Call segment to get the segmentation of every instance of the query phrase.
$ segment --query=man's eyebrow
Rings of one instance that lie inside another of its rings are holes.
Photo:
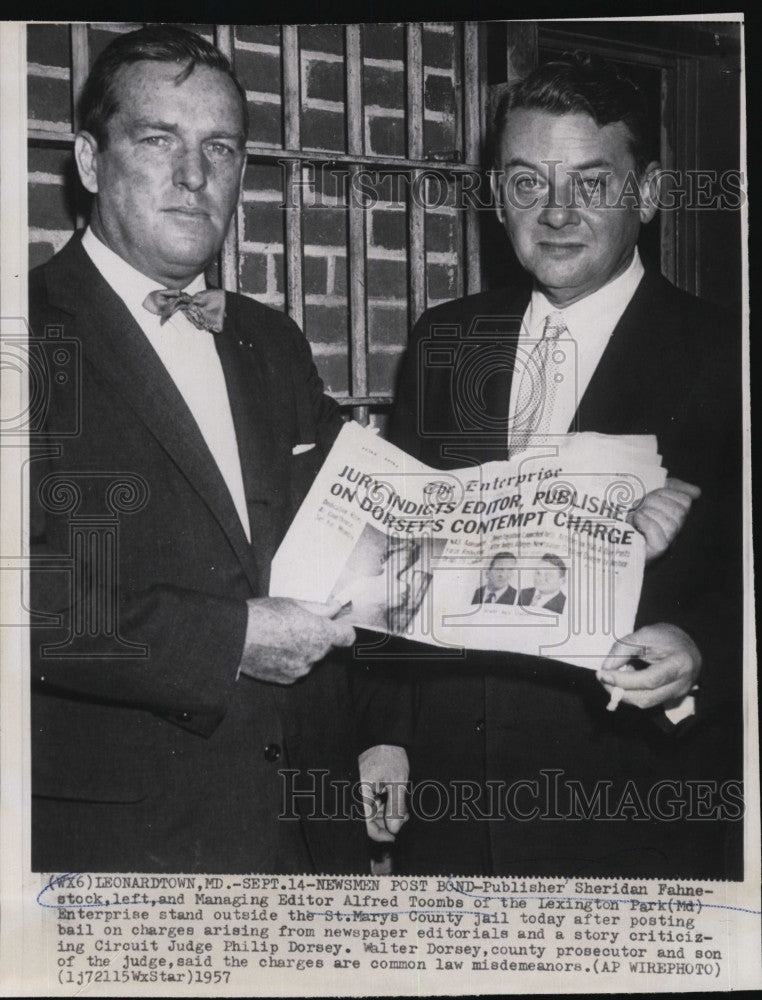
[[[226,139],[244,144],[244,135],[243,131],[230,132],[224,131],[215,131],[207,137],[211,139]]]
[[[503,169],[507,170],[516,167],[520,167],[532,170],[536,170],[536,165],[531,162],[518,157],[514,157],[507,161],[503,165]]]
[[[605,168],[610,170],[614,169],[614,164],[607,160],[603,159],[594,159],[596,160],[587,161],[577,165],[568,167],[566,168],[568,172],[582,172],[588,170]]]
[[[526,160],[520,157],[513,157],[503,165],[503,169],[507,170],[515,168],[523,168],[529,170],[536,170],[540,167],[547,167],[549,164],[555,168],[561,167],[567,172],[582,172],[587,170],[604,168],[610,170],[615,167],[610,161],[603,159],[596,159],[573,165],[566,165],[561,161],[550,159],[534,162]]]
[[[132,121],[129,127],[135,130],[151,128],[174,133],[178,131],[177,125],[159,120],[138,119]]]
[[[168,132],[174,134],[178,134],[179,130],[179,125],[158,120],[139,119],[130,123],[129,128],[130,131],[137,131],[151,129]],[[208,139],[226,139],[240,143],[242,146],[245,142],[243,130],[233,132],[222,130],[215,130],[206,137]]]

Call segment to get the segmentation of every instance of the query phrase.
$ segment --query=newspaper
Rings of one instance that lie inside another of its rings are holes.
[[[649,492],[663,485],[666,477],[654,436],[617,437],[591,433],[571,435],[507,461],[444,472],[429,468],[355,422],[346,423],[273,560],[270,594],[311,601],[336,601],[342,606],[339,615],[355,625],[435,645],[509,651],[544,656],[597,670],[615,642],[633,630],[642,583],[645,541],[627,519]]]

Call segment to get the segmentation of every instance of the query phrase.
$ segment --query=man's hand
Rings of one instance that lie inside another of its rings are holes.
[[[651,561],[664,553],[674,540],[681,529],[690,510],[693,501],[701,495],[700,487],[682,481],[676,478],[667,478],[664,487],[654,490],[647,494],[638,508],[629,514],[627,520],[644,536],[646,543],[646,563]]]
[[[271,683],[290,685],[308,673],[313,665],[321,659],[334,647],[351,646],[355,640],[354,628],[344,623],[331,621],[332,616],[338,613],[340,606],[337,602],[323,604],[292,600],[285,598],[257,598],[248,601],[248,623],[240,671],[250,677]]]
[[[358,759],[364,811],[368,836],[376,842],[393,842],[402,826],[408,819],[406,807],[406,787],[409,776],[409,765],[406,751],[399,746],[387,745],[377,745],[363,752]]]
[[[669,708],[694,689],[701,667],[701,655],[693,640],[679,627],[664,623],[642,627],[614,644],[596,677],[611,694],[616,687],[623,691],[621,701],[643,709],[661,706]],[[639,670],[633,669],[629,662],[634,657],[649,663],[649,667]]]

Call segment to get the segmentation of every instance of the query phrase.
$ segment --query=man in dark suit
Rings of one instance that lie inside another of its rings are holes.
[[[344,815],[331,783],[356,779],[359,752],[361,776],[378,792],[382,773],[404,779],[403,714],[378,712],[371,685],[353,688],[346,665],[324,655],[353,642],[353,629],[330,618],[339,608],[267,598],[270,560],[342,423],[336,406],[324,393],[306,341],[292,320],[245,297],[206,290],[203,272],[218,254],[240,195],[246,152],[246,96],[220,51],[184,29],[154,27],[121,36],[98,57],[84,90],[74,152],[82,184],[93,196],[90,227],[30,277],[32,338],[49,341],[59,362],[66,350],[80,358],[76,379],[50,379],[45,425],[33,443],[31,467],[33,867],[44,871],[367,871],[364,827]],[[402,820],[368,804],[370,835],[389,840]]]
[[[533,587],[522,589],[519,595],[519,605],[526,607],[540,607],[551,611],[557,614],[563,613],[566,602],[566,595],[562,590],[566,577],[566,567],[563,561],[558,556],[548,553],[543,556],[544,564],[535,570],[535,582]]]
[[[497,113],[494,187],[498,215],[529,278],[525,287],[476,295],[428,310],[417,323],[403,370],[390,435],[395,444],[441,470],[503,458],[569,431],[654,435],[671,478],[631,518],[646,539],[647,566],[634,634],[616,640],[604,669],[596,673],[533,657],[470,653],[467,664],[420,674],[416,735],[412,755],[414,783],[437,780],[450,790],[449,809],[424,822],[414,817],[401,839],[401,866],[420,872],[739,877],[741,869],[742,765],[741,408],[739,327],[731,310],[720,311],[678,290],[640,262],[636,247],[640,226],[654,218],[657,165],[646,147],[647,123],[642,95],[611,68],[593,60],[574,59],[540,67],[510,92]],[[452,795],[455,782],[469,787],[469,799]],[[526,392],[525,373],[535,374],[535,393]]]
[[[500,552],[493,557],[487,572],[485,585],[475,590],[471,604],[498,603],[512,605],[516,604],[517,591],[510,581],[515,572],[516,558],[511,552]]]

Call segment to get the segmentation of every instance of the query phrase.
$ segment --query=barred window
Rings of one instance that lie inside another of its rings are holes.
[[[483,27],[468,22],[343,25],[188,25],[226,52],[247,93],[251,123],[242,203],[225,242],[216,277],[225,288],[242,292],[290,314],[305,330],[328,391],[357,419],[366,422],[384,412],[392,400],[395,374],[411,325],[428,305],[481,289],[478,216],[475,208],[458,209],[478,173],[484,121]],[[72,158],[76,100],[94,58],[113,37],[140,24],[28,25],[29,109],[30,263],[39,264],[61,247],[86,216]]]

